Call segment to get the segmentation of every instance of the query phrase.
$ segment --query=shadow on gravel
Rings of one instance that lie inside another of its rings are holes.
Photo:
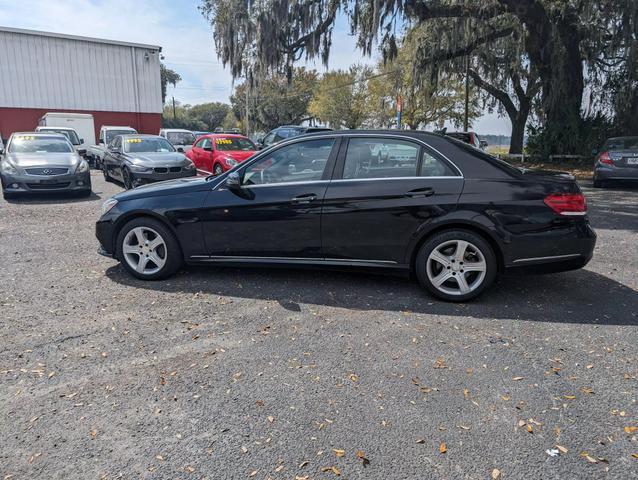
[[[75,203],[83,201],[96,201],[102,198],[98,193],[92,191],[90,196],[84,197],[74,193],[55,193],[49,192],[45,193],[22,194],[10,199],[5,199],[6,202],[12,204],[62,204]]]
[[[623,183],[618,183],[603,189],[589,189],[585,192],[588,203],[589,214],[591,221],[593,227],[604,229],[638,231],[638,182],[632,183],[625,182]]]
[[[171,279],[157,282],[144,282],[131,277],[118,265],[108,269],[106,274],[113,281],[126,286],[170,293],[196,293],[200,292],[247,299],[276,301],[289,311],[301,311],[300,304],[311,304],[357,310],[407,311],[427,314],[468,316],[485,319],[493,318],[535,321],[611,325],[638,325],[638,292],[604,276],[587,270],[582,270],[548,275],[506,276],[500,277],[490,290],[473,302],[466,304],[455,304],[438,301],[419,288],[415,281],[402,278],[328,271],[243,268],[245,269],[190,267]]]

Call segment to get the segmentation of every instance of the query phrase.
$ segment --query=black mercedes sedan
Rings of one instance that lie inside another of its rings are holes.
[[[102,162],[102,169],[105,180],[115,179],[123,183],[126,189],[130,189],[144,184],[187,177],[196,176],[197,172],[195,166],[183,153],[177,152],[171,143],[163,137],[154,135],[131,134],[115,136],[108,146]]]
[[[175,273],[182,264],[249,265],[287,265],[368,269],[414,275],[423,287],[439,298],[456,302],[472,299],[485,290],[500,271],[514,269],[558,271],[582,268],[592,257],[596,236],[587,219],[585,199],[573,177],[566,173],[519,169],[450,137],[421,132],[349,130],[311,134],[281,142],[217,177],[184,179],[141,187],[106,200],[95,230],[102,254],[118,259],[133,277],[150,280],[163,279]],[[396,161],[389,163],[375,161],[379,151],[394,151]]]

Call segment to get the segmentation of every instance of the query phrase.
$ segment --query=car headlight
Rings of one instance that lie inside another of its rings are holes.
[[[196,168],[193,162],[191,161],[187,162],[184,167],[186,170],[195,170]]]
[[[130,164],[129,167],[129,169],[133,172],[143,173],[146,172],[150,171],[151,169],[150,167],[142,166],[143,165]]]
[[[224,160],[227,165],[231,167],[233,167],[237,165],[238,163],[237,161],[231,158],[227,157],[225,157]]]
[[[118,201],[114,198],[110,198],[103,203],[101,209],[101,214],[104,215],[117,205]]]
[[[88,171],[89,171],[89,164],[85,160],[81,160],[76,168],[76,173],[84,173]]]
[[[16,167],[7,161],[6,160],[1,162],[0,163],[0,171],[5,174],[10,175],[14,175],[18,174],[18,171]]]

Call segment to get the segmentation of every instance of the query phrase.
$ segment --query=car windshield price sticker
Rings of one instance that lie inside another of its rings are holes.
[[[141,143],[142,141],[142,139],[138,138],[133,138],[131,139],[127,139],[126,142],[129,143]]]
[[[232,140],[224,138],[219,138],[217,139],[216,140],[216,144],[220,144],[218,145],[224,144],[229,145],[227,144],[232,144]]]

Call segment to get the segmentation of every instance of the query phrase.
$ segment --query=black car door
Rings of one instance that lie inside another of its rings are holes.
[[[322,232],[323,254],[326,259],[355,260],[364,260],[386,265],[403,265],[407,262],[406,255],[407,248],[423,225],[455,208],[463,186],[463,178],[457,168],[433,150],[408,138],[396,136],[353,136],[347,142],[343,139],[335,170],[335,177],[330,184],[325,197],[322,215]]]
[[[109,176],[122,181],[122,173],[121,166],[122,162],[121,155],[122,145],[120,136],[116,136],[106,147],[103,163],[104,163],[104,167],[107,171]]]
[[[257,260],[261,257],[289,259],[294,258],[319,258],[321,253],[320,222],[321,206],[336,158],[338,139],[328,136],[285,144],[264,153],[238,170],[242,181],[241,188],[229,189],[223,182],[207,196],[201,217],[208,255],[215,257],[244,257],[248,260]]]

